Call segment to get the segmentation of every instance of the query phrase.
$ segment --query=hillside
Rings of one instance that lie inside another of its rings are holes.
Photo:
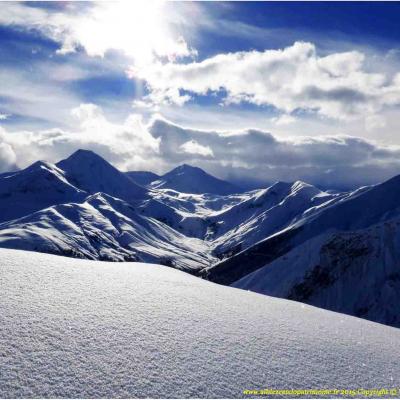
[[[343,389],[400,387],[400,367],[397,354],[400,343],[400,330],[293,302],[217,285],[166,267],[136,263],[112,263],[74,259],[29,252],[0,249],[2,264],[0,271],[0,349],[0,397],[85,398],[146,397],[155,398],[243,398],[243,390],[267,388],[281,389],[334,388]]]
[[[399,311],[400,291],[400,219],[396,218],[385,222],[374,225],[366,229],[349,232],[326,233],[309,240],[263,267],[235,282],[232,286],[265,294],[294,300],[342,313],[353,315],[400,328],[400,315]]]
[[[278,231],[229,259],[209,268],[205,272],[210,279],[218,283],[230,284],[240,279],[250,273],[266,265],[307,241],[324,233],[341,232],[348,232],[360,229],[364,229],[381,222],[387,221],[400,215],[400,175],[375,186],[361,188],[353,192],[335,195],[334,201],[329,201],[317,207],[311,207],[284,229]]]

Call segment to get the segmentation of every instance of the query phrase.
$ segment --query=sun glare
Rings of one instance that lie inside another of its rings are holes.
[[[100,2],[96,4],[89,15],[81,21],[76,31],[79,40],[90,55],[98,55],[103,56],[108,49],[115,49],[120,50],[134,59],[137,65],[145,65],[150,62],[156,57],[165,57],[170,59],[187,52],[186,43],[174,36],[168,26],[168,16],[164,1],[142,1]]]

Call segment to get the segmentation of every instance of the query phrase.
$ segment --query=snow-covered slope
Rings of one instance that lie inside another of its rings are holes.
[[[341,198],[342,194],[332,195],[322,191],[313,186],[300,181],[292,183],[278,182],[266,189],[254,191],[247,199],[227,209],[212,215],[209,220],[214,223],[213,236],[214,253],[221,257],[246,249],[252,245],[294,223],[302,217],[305,211],[322,207],[337,201]]]
[[[270,295],[300,301],[330,310],[341,312],[394,326],[400,327],[400,217],[374,225],[366,229],[348,232],[322,234],[296,247],[291,251],[233,284],[236,287]]]
[[[216,178],[199,168],[183,164],[164,175],[150,184],[151,187],[161,189],[172,189],[184,193],[203,194],[207,193],[219,195],[227,195],[237,193],[241,191],[240,188],[228,182]]]
[[[3,174],[0,178],[0,222],[20,217],[57,203],[71,201],[78,201],[82,199],[87,195],[84,191],[70,183],[67,179],[63,170],[52,164],[40,161],[25,169],[11,174]]]
[[[351,193],[337,195],[332,199],[318,206],[312,207],[305,211],[301,217],[288,226],[230,258],[204,271],[208,278],[219,283],[230,284],[269,263],[310,239],[328,232],[340,232],[366,228],[380,222],[386,221],[400,215],[400,175],[376,186],[362,188]]]
[[[245,389],[293,389],[330,388],[334,389],[395,388],[400,386],[400,365],[398,361],[398,350],[400,346],[400,330],[293,302],[217,285],[163,266],[135,263],[111,263],[81,260],[27,252],[1,249],[0,289],[0,397],[85,398],[149,397],[154,398],[243,398]]]
[[[142,216],[140,210],[146,210],[146,205],[141,205],[137,210],[130,204],[102,193],[88,196],[82,203],[71,203],[56,205],[39,211],[22,218],[0,224],[0,247],[24,249],[83,258],[114,261],[136,261],[155,262],[190,271],[206,267],[217,261],[210,255],[207,243],[198,239],[187,237],[157,219]]]

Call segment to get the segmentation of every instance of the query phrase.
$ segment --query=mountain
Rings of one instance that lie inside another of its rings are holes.
[[[112,263],[82,260],[43,254],[0,249],[0,280],[2,284],[0,294],[0,344],[2,355],[0,359],[0,398],[242,398],[247,396],[243,390],[265,389],[265,381],[270,389],[357,389],[356,397],[380,397],[372,392],[360,392],[361,388],[396,388],[400,386],[400,365],[398,361],[398,350],[400,346],[400,330],[298,303],[213,284],[178,271],[158,265],[135,263]],[[340,397],[331,393],[328,397]]]
[[[143,186],[147,186],[148,185],[154,181],[160,179],[160,176],[152,172],[146,171],[129,171],[125,173],[129,178],[139,185]]]
[[[341,193],[326,192],[304,182],[276,182],[268,188],[233,194],[193,193],[180,192],[176,189],[196,184],[198,189],[215,185],[215,179],[199,169],[187,166],[178,167],[146,188],[137,184],[125,173],[121,172],[93,152],[80,150],[55,165],[40,161],[21,171],[0,175],[0,247],[29,250],[92,260],[135,261],[162,264],[182,270],[214,282],[294,300],[396,326],[400,318],[400,291],[398,282],[400,274],[398,224],[400,220],[400,175],[378,185]],[[170,184],[172,188],[158,188],[162,179]]]
[[[214,232],[214,252],[221,258],[239,251],[244,250],[263,239],[291,225],[301,218],[305,211],[323,207],[328,204],[339,200],[342,195],[332,195],[322,191],[313,186],[300,181],[292,183],[278,182],[268,188],[255,191],[245,200],[227,209],[213,215],[210,219],[215,221],[217,227]]]
[[[93,194],[98,192],[102,192],[114,197],[120,198],[129,202],[142,199],[147,197],[147,190],[135,183],[124,174],[118,170],[98,155],[91,151],[85,150],[78,150],[68,158],[57,163],[57,167],[64,171],[66,178],[77,187],[89,193]]]
[[[157,189],[171,189],[183,193],[204,194],[208,193],[222,196],[237,193],[241,191],[240,188],[228,182],[216,178],[199,168],[184,164],[161,176],[158,180],[151,182],[150,187]]]
[[[400,328],[400,314],[399,310],[400,292],[400,217],[377,224],[365,229],[348,232],[325,233],[309,240],[263,267],[235,282],[232,286],[261,293],[302,302],[334,311],[353,315]]]
[[[204,276],[213,281],[263,293],[300,301],[317,306],[400,327],[400,275],[399,252],[400,236],[398,228],[400,221],[399,195],[400,191],[400,177],[395,177],[379,185],[359,189],[321,207],[311,208],[303,213],[302,217],[288,226],[241,252],[203,271]]]
[[[17,172],[0,176],[0,222],[14,219],[31,213],[57,203],[69,201],[79,201],[85,197],[87,193],[67,180],[66,173],[55,165],[41,161],[38,161],[27,168]]]
[[[0,225],[0,247],[7,248],[15,248],[96,260],[121,261],[134,261],[157,262],[187,270],[203,268],[210,265],[214,261],[208,251],[207,245],[200,240],[187,237],[159,221],[153,218],[147,218],[141,215],[140,211],[122,200],[114,198],[103,193],[98,193],[88,197],[81,203],[69,203],[56,205],[36,212],[29,215]]]
[[[366,228],[374,224],[385,221],[400,215],[400,195],[400,175],[381,184],[370,187],[361,188],[353,192],[339,196],[334,195],[336,200],[318,207],[312,207],[304,212],[303,216],[286,228],[277,232],[227,260],[209,268],[204,272],[210,279],[219,283],[230,284],[239,279],[271,262],[304,242],[325,232],[335,232],[348,231]]]

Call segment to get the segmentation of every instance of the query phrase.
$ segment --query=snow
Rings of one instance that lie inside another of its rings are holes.
[[[189,271],[198,271],[217,263],[218,259],[250,246],[277,230],[288,225],[307,208],[329,202],[332,197],[303,182],[287,183],[279,182],[267,189],[223,196],[214,194],[182,193],[173,189],[146,189],[138,185],[103,159],[91,151],[79,150],[55,165],[39,161],[21,172],[0,177],[0,206],[3,210],[4,223],[0,223],[0,246],[92,259],[120,261],[140,261],[162,263]],[[230,185],[207,174],[199,168],[183,165],[165,175],[169,180],[183,185],[196,184],[196,188],[225,189]]]
[[[166,265],[204,277],[218,283],[231,284],[243,278],[238,287],[300,301],[396,326],[400,325],[398,304],[400,299],[398,251],[400,244],[396,222],[400,217],[400,175],[381,184],[346,193],[328,193],[304,182],[277,182],[268,188],[241,193],[227,194],[234,190],[230,184],[211,176],[199,168],[183,165],[160,177],[148,173],[122,173],[92,151],[79,150],[56,165],[40,161],[23,170],[0,175],[0,247],[28,250],[94,260],[147,262]],[[135,184],[132,174],[144,179],[158,178],[146,187]],[[334,253],[325,250],[331,246]]]
[[[400,387],[400,365],[398,361],[400,330],[301,304],[210,283],[173,269],[155,265],[136,263],[113,263],[82,260],[22,251],[0,249],[1,266],[0,271],[0,397],[63,397],[76,398],[153,397],[191,398],[195,397],[228,398],[242,398],[244,389],[277,388],[336,388],[343,389]]]
[[[128,176],[118,170],[98,155],[91,151],[85,150],[78,150],[66,159],[57,163],[57,167],[64,171],[66,177],[78,187],[89,193],[105,192],[110,195],[129,202],[147,197],[147,190],[133,182]]]
[[[0,224],[0,246],[8,248],[18,248],[26,250],[37,250],[48,253],[67,255],[82,258],[116,261],[138,261],[166,263],[180,269],[190,270],[194,268],[203,268],[210,265],[215,261],[211,255],[207,243],[195,238],[187,237],[154,218],[148,218],[144,216],[129,204],[123,201],[104,194],[99,193],[87,197],[83,203],[72,203],[53,206],[13,221]]]
[[[67,181],[64,172],[53,164],[42,162],[36,162],[26,169],[10,174],[3,174],[0,178],[0,222],[20,217],[59,202],[76,201],[85,197],[86,193]]]
[[[215,249],[219,253],[229,252],[229,250],[238,246],[243,250],[249,247],[263,239],[287,227],[302,217],[302,213],[315,206],[321,206],[330,202],[333,196],[319,190],[313,186],[299,181],[292,183],[278,182],[266,189],[252,192],[252,196],[227,210],[219,213],[212,220],[217,222],[222,221],[223,223],[222,227],[218,229],[218,234],[214,242]]]
[[[305,242],[279,258],[237,281],[232,286],[265,294],[302,301],[319,307],[361,317],[400,328],[400,217],[374,225],[366,229],[339,233],[327,232]]]

